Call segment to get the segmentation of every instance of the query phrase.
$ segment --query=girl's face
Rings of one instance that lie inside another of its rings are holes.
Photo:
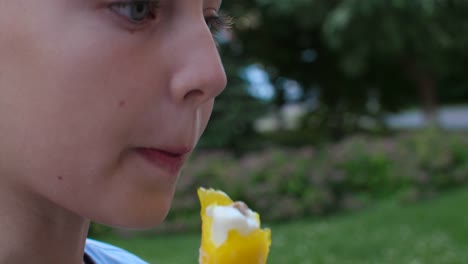
[[[36,195],[84,217],[111,225],[129,227],[150,227],[162,221],[170,206],[181,165],[195,146],[207,123],[212,110],[214,99],[226,86],[226,78],[209,25],[217,15],[222,0],[170,0],[148,1],[108,0],[23,0],[0,1],[0,186],[7,186],[22,192]]]

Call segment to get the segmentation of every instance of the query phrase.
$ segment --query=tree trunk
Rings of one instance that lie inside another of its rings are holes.
[[[329,125],[330,129],[331,135],[332,140],[336,142],[341,140],[345,137],[346,133],[346,128],[345,119],[346,109],[344,101],[342,98],[338,98],[336,104],[331,106],[332,108],[330,115]]]
[[[438,125],[437,114],[437,110],[436,81],[433,75],[426,72],[421,72],[417,77],[416,82],[418,87],[418,91],[421,99],[423,108],[426,118],[427,122],[431,125]]]
[[[439,124],[437,116],[438,105],[437,100],[437,82],[435,77],[433,73],[429,70],[422,67],[414,61],[410,61],[406,63],[407,72],[410,78],[415,84],[419,95],[422,108],[423,112],[425,116],[426,122],[429,126],[438,126]]]
[[[283,115],[283,109],[286,104],[286,95],[284,89],[281,87],[275,87],[276,89],[276,95],[274,100],[275,108],[275,116],[277,120],[278,124],[278,130],[280,131],[284,131],[286,127],[286,123],[285,119]]]

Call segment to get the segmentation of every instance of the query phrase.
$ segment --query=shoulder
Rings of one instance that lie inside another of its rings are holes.
[[[101,242],[91,239],[87,239],[85,246],[85,253],[97,264],[149,264],[136,256],[120,248]]]

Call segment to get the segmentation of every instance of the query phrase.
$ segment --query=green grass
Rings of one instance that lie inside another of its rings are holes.
[[[449,264],[468,263],[468,189],[459,191],[447,194],[434,200],[404,206],[394,201],[390,201],[364,211],[350,215],[338,216],[323,220],[308,220],[272,226],[273,242],[268,264],[346,264],[350,263],[401,264]],[[152,263],[182,264],[197,263],[197,254],[199,242],[199,234],[187,234],[189,235],[165,236],[150,238],[139,237],[126,240],[115,237],[104,237],[99,239],[127,249]]]

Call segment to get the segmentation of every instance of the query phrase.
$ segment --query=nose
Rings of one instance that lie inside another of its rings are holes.
[[[190,26],[184,25],[175,37],[172,49],[174,53],[172,59],[172,73],[169,85],[172,98],[179,103],[190,104],[197,106],[212,99],[221,93],[227,84],[226,75],[215,43],[211,34],[203,19],[196,24],[192,22]]]

